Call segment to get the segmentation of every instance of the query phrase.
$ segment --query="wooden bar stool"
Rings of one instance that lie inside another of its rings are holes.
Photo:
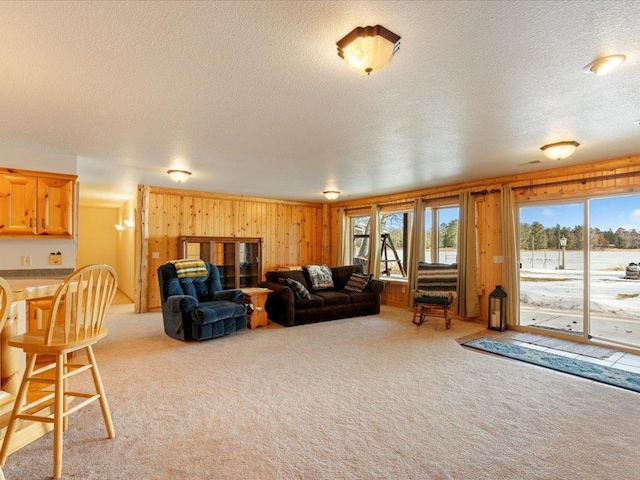
[[[9,345],[23,349],[27,356],[27,366],[20,385],[0,453],[0,466],[4,466],[8,455],[19,449],[10,442],[16,430],[18,420],[53,424],[53,477],[58,480],[62,474],[63,432],[66,427],[68,416],[95,401],[99,401],[108,437],[114,438],[115,434],[107,401],[92,346],[108,333],[103,324],[106,311],[115,295],[117,287],[117,277],[115,271],[107,265],[91,265],[77,270],[68,276],[53,297],[51,313],[42,329],[15,336],[9,339]],[[95,392],[78,392],[69,390],[68,379],[84,372],[92,374]],[[27,392],[31,383],[39,383],[55,388],[27,403]],[[67,360],[67,355],[84,349],[88,362],[82,363],[76,358]],[[52,356],[52,362],[42,366],[37,364],[38,355]],[[71,405],[71,401],[77,399],[79,403]]]
[[[29,311],[28,331],[38,330],[43,328],[45,319],[49,316],[52,304],[52,297],[42,299],[28,301]]]
[[[9,311],[9,307],[12,301],[12,293],[11,288],[8,283],[4,279],[0,277],[0,332],[2,331],[5,325]],[[0,468],[0,480],[6,480],[4,475],[1,466]]]

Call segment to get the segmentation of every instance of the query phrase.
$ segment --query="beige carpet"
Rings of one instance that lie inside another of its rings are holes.
[[[441,321],[430,320],[418,328],[411,323],[411,312],[385,306],[380,316],[360,317],[286,329],[277,327],[250,331],[202,343],[182,343],[163,335],[160,313],[137,315],[120,305],[112,307],[108,319],[110,334],[96,349],[116,428],[117,439],[107,440],[97,404],[72,417],[65,441],[63,471],[68,479],[612,479],[637,479],[640,463],[637,446],[640,427],[640,395],[625,390],[461,347],[455,339],[483,329],[483,325],[455,321],[448,332]],[[47,479],[52,473],[52,445],[48,435],[9,457],[4,471],[8,480]]]

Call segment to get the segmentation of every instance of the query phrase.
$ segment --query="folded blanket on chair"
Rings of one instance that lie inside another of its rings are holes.
[[[458,268],[457,264],[448,264],[419,262],[417,274],[417,295],[421,296],[442,297],[446,298],[451,293],[455,299],[457,295],[457,290]]]
[[[184,278],[206,276],[207,274],[207,270],[204,261],[198,259],[196,260],[183,259],[181,260],[176,260],[169,262],[174,264],[178,278]]]

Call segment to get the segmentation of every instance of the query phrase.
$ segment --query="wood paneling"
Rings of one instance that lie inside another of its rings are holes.
[[[502,256],[502,235],[501,212],[501,202],[500,193],[496,192],[482,196],[476,203],[478,219],[477,225],[478,243],[478,283],[480,306],[480,316],[484,319],[488,313],[488,294],[494,290],[495,285],[503,284],[503,264],[496,262],[496,257]]]
[[[385,281],[385,288],[381,296],[381,302],[382,304],[408,308],[407,307],[408,297],[408,287],[405,282]]]
[[[148,264],[145,272],[140,268],[140,273],[145,276],[146,281],[141,283],[141,292],[146,291],[146,307],[140,299],[141,306],[137,311],[157,310],[161,306],[156,269],[168,260],[177,259],[177,237],[184,235],[232,237],[258,237],[263,239],[262,271],[275,270],[277,266],[323,263],[322,247],[323,229],[323,204],[300,203],[248,197],[145,187],[140,187],[139,192],[137,225],[145,225],[144,217],[148,217],[147,234],[141,233],[142,241],[148,248],[137,261]],[[143,202],[145,195],[144,188],[148,188],[148,203]]]

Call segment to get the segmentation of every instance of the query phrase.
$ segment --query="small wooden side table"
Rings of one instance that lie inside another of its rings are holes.
[[[268,322],[267,314],[264,308],[268,293],[274,292],[271,289],[257,287],[243,288],[239,289],[243,292],[244,303],[253,305],[253,312],[248,313],[249,327],[253,329],[260,326],[266,327]]]

